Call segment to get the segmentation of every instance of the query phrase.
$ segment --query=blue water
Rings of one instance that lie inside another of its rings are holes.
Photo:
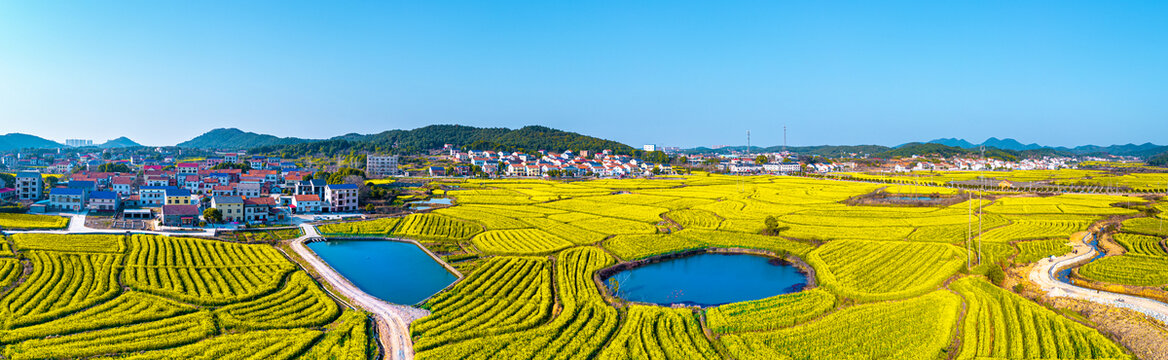
[[[1086,262],[1080,265],[1080,267],[1105,256],[1106,255],[1098,246],[1098,238],[1091,234],[1091,241],[1086,243],[1095,249],[1096,255]],[[1074,285],[1074,279],[1070,278],[1071,271],[1076,267],[1068,267],[1056,273],[1056,278],[1060,281]]]
[[[934,200],[934,198],[926,196],[892,196],[885,198],[888,199],[894,200],[913,201],[927,201]]]
[[[428,200],[427,199],[426,203],[431,204],[435,204],[448,205],[452,204],[451,199],[449,198],[432,198]]]
[[[383,240],[331,240],[311,243],[306,245],[338,272],[366,293],[386,301],[399,304],[416,304],[426,299],[455,281],[457,277],[415,245],[411,243]]]
[[[707,253],[692,256],[668,260],[620,272],[605,280],[610,289],[616,290],[618,284],[617,296],[627,300],[665,305],[678,304],[709,306],[759,299],[781,294],[798,292],[807,285],[807,277],[793,266],[784,264],[776,265],[770,263],[771,258],[756,255]]]

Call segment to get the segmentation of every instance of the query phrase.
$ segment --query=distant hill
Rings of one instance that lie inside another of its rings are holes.
[[[0,135],[0,151],[6,151],[30,148],[59,148],[66,147],[62,144],[33,135],[18,133],[11,133],[4,135]]]
[[[968,155],[979,153],[979,150],[969,149],[941,144],[933,143],[908,143],[881,153],[875,154],[874,157],[883,158],[901,158],[915,156],[934,156],[949,157],[961,155]],[[1001,149],[986,146],[985,156],[989,158],[994,158],[1003,160],[1014,161],[1023,156],[1020,151]]]
[[[432,125],[411,130],[392,130],[370,135],[348,134],[326,140],[286,144],[269,145],[252,148],[249,152],[254,153],[277,154],[286,157],[320,154],[330,154],[347,153],[351,151],[409,153],[441,148],[447,143],[459,148],[508,151],[521,150],[531,151],[544,150],[553,151],[576,150],[598,151],[607,149],[622,154],[632,154],[636,149],[618,142],[540,126],[529,126],[514,130],[505,128],[482,128],[459,125]]]
[[[96,146],[100,148],[114,148],[135,147],[143,146],[135,142],[125,136],[110,140],[104,143]]]
[[[192,139],[175,145],[181,147],[207,149],[247,149],[256,147],[295,144],[316,141],[291,137],[283,138],[270,135],[247,132],[234,128],[221,128],[214,129]]]
[[[866,154],[869,155],[886,151],[891,148],[879,145],[819,145],[817,146],[789,146],[786,150],[794,154],[803,155],[817,155],[827,157],[846,157],[855,154],[861,156]],[[746,150],[746,146],[731,146],[715,149],[703,147],[681,150],[680,153],[685,154],[729,154],[735,152],[741,153]],[[770,153],[783,151],[783,146],[777,146],[763,147],[751,146],[750,153]]]
[[[963,139],[945,138],[932,140],[926,143],[938,144],[967,149],[974,149],[983,145],[989,148],[1017,151],[1036,151],[1036,154],[1049,155],[1059,154],[1064,155],[1102,155],[1106,154],[1124,156],[1135,156],[1147,158],[1163,152],[1168,151],[1168,146],[1162,146],[1149,143],[1138,145],[1133,144],[1105,146],[1085,145],[1072,148],[1043,146],[1035,143],[1025,144],[1010,138],[1000,139],[992,137],[979,144],[973,144]]]

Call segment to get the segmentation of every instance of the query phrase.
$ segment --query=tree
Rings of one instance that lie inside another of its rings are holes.
[[[365,207],[365,211],[368,212],[372,212],[375,210],[375,206],[372,204],[366,204]]]
[[[346,181],[346,179],[351,176],[355,176],[361,178],[362,180],[366,178],[365,172],[359,169],[352,168],[346,167],[342,167],[335,172],[327,176],[327,184],[332,184],[351,183]]]
[[[16,180],[14,175],[6,173],[0,173],[0,186],[9,187],[15,187]]]
[[[768,163],[769,159],[764,155],[759,155],[755,157],[754,162],[758,165],[760,165]]]
[[[132,171],[130,169],[127,165],[120,163],[105,163],[98,166],[97,172],[102,172],[128,173]]]
[[[778,236],[782,232],[789,229],[790,227],[782,226],[775,216],[767,216],[764,221],[765,226],[766,228],[765,232],[767,235]]]
[[[719,165],[720,161],[719,159],[714,157],[709,157],[711,158],[706,158],[702,160],[703,165],[714,166]]]
[[[229,169],[239,169],[245,172],[249,171],[252,169],[249,164],[245,163],[238,163],[224,162],[215,165],[211,168],[212,170]]]
[[[653,151],[646,154],[645,159],[651,162],[656,163],[668,163],[670,157],[662,151]]]
[[[989,268],[986,275],[993,284],[997,286],[1001,286],[1006,276],[1000,264],[989,264]]]
[[[54,188],[59,182],[59,178],[56,176],[48,176],[44,178],[44,180],[47,186],[47,188]]]
[[[223,221],[222,213],[219,209],[213,208],[208,208],[203,211],[204,220],[210,223],[219,223]]]

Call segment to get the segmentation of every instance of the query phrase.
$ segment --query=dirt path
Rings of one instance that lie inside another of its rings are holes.
[[[384,350],[386,359],[393,360],[406,360],[413,359],[414,355],[409,330],[409,324],[413,321],[429,314],[428,311],[411,307],[389,303],[365,293],[339,274],[305,246],[307,240],[320,237],[314,226],[302,224],[305,235],[292,241],[290,246],[308,265],[312,266],[321,277],[332,285],[334,289],[353,301],[355,305],[375,315],[378,328],[379,340]]]
[[[1087,232],[1075,234],[1072,238],[1078,240],[1070,241],[1074,251],[1061,257],[1043,259],[1037,262],[1032,269],[1029,278],[1051,297],[1063,297],[1084,300],[1105,305],[1130,309],[1147,315],[1168,326],[1168,304],[1145,298],[1088,289],[1072,285],[1059,281],[1055,275],[1059,271],[1088,260],[1096,255],[1095,249],[1086,243],[1093,234]]]

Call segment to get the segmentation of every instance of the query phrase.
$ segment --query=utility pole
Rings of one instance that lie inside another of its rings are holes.
[[[750,132],[748,129],[746,133],[747,143],[746,154],[749,158],[751,148],[750,139]]]
[[[978,262],[980,266],[982,263],[982,244],[983,224],[982,220],[983,206],[982,201],[984,194],[985,184],[984,179],[981,183],[982,190],[979,193],[979,213],[978,220],[979,218],[978,246]],[[981,148],[981,155],[983,162],[987,161],[984,154],[985,150],[984,144]]]
[[[788,150],[787,147],[787,127],[785,124],[783,127],[783,149],[784,155],[785,157]]]
[[[972,193],[970,193],[967,200],[968,208],[967,237],[966,241],[967,251],[967,270],[971,269],[971,263],[972,251],[971,247],[972,237]]]

